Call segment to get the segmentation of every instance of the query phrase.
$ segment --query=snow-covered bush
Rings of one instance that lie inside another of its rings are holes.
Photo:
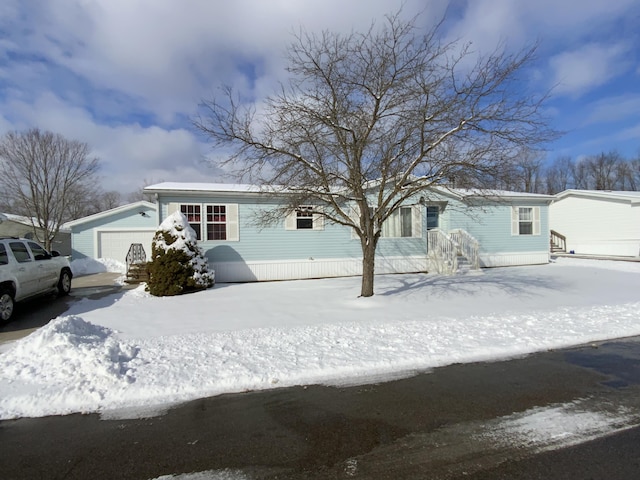
[[[168,296],[181,294],[209,288],[214,285],[214,272],[209,270],[207,261],[201,249],[197,244],[197,238],[195,233],[188,223],[187,218],[180,212],[175,212],[164,220],[156,232],[152,244],[152,254],[149,269],[150,277],[146,288],[153,296]]]

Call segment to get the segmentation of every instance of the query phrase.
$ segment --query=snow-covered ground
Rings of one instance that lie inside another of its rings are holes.
[[[377,276],[375,297],[358,299],[360,278],[345,278],[245,284],[217,284],[214,288],[189,295],[159,298],[150,296],[141,287],[96,300],[84,299],[74,304],[68,312],[23,339],[4,347],[0,359],[0,419],[80,412],[100,412],[106,417],[154,415],[177,403],[222,393],[316,383],[341,384],[380,380],[448,364],[511,357],[547,349],[640,334],[640,263],[561,258],[549,265],[489,269],[477,274],[446,276],[427,274]],[[86,274],[91,266],[83,265]]]

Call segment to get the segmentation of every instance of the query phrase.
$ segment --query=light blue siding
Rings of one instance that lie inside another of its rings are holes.
[[[481,206],[469,206],[465,210],[457,209],[450,209],[448,225],[450,230],[461,228],[470,233],[479,243],[481,253],[532,252],[543,252],[549,250],[549,226],[548,205],[537,201],[524,200],[517,203],[512,202]],[[534,207],[540,207],[540,235],[511,235],[511,212],[513,206]]]
[[[72,235],[72,259],[92,258],[96,258],[97,253],[95,250],[96,232],[100,230],[140,230],[157,229],[158,223],[155,209],[144,206],[136,206],[129,209],[122,210],[109,215],[103,216],[92,220],[88,220],[92,217],[87,217],[88,221],[75,225],[71,227]],[[145,216],[141,216],[139,212],[144,212]]]
[[[204,249],[209,260],[215,262],[244,261],[244,262],[265,261],[349,258],[362,258],[362,253],[359,238],[352,238],[351,229],[325,221],[324,230],[285,230],[284,217],[278,222],[268,226],[259,225],[261,211],[279,207],[277,203],[260,201],[254,197],[239,197],[234,198],[210,196],[205,195],[192,197],[168,196],[163,195],[160,199],[161,210],[161,221],[167,216],[169,203],[221,204],[238,203],[239,241],[201,241],[200,246]],[[382,256],[397,256],[426,255],[426,236],[422,234],[422,238],[383,238],[379,241],[377,253]]]
[[[282,264],[289,262],[306,263],[329,263],[334,260],[354,263],[362,258],[362,251],[359,239],[353,235],[351,229],[325,220],[323,230],[290,230],[285,228],[285,217],[265,226],[260,218],[265,212],[282,206],[276,199],[243,192],[191,192],[183,194],[172,192],[160,192],[158,196],[159,206],[159,222],[166,218],[171,204],[238,204],[238,241],[211,241],[201,240],[200,244],[210,262],[224,269],[230,264],[246,264],[256,268],[263,268],[265,263]],[[500,258],[513,253],[503,264],[526,263],[532,252],[549,252],[549,226],[548,203],[544,199],[513,196],[503,202],[493,202],[475,197],[476,204],[470,206],[455,195],[430,192],[407,201],[406,205],[419,206],[422,220],[420,235],[412,238],[379,238],[376,255],[378,259],[407,259],[402,269],[407,271],[426,260],[428,251],[426,205],[436,205],[440,207],[439,228],[445,232],[457,229],[465,230],[478,240],[481,254],[497,254]],[[513,206],[540,207],[540,235],[512,235],[511,213]],[[246,278],[252,278],[247,272]]]

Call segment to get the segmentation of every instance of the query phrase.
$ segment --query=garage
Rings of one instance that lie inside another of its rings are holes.
[[[148,260],[150,260],[151,254],[151,245],[155,230],[148,230],[108,231],[103,231],[97,230],[97,252],[98,258],[104,258],[113,259],[125,263],[127,254],[131,245],[135,243],[142,244]]]
[[[72,260],[87,258],[100,259],[98,258],[112,259],[124,263],[131,244],[138,243],[143,245],[147,259],[151,258],[151,245],[154,234],[158,227],[158,221],[156,205],[145,201],[139,201],[69,222],[65,226],[71,230]]]

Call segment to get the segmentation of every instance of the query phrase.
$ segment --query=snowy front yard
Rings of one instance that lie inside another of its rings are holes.
[[[100,412],[107,417],[148,415],[162,411],[176,403],[223,393],[317,383],[337,384],[375,381],[453,363],[505,358],[548,349],[625,336],[640,335],[640,263],[561,259],[549,265],[492,269],[475,274],[453,276],[423,275],[393,275],[376,277],[376,296],[358,299],[360,278],[346,278],[247,284],[219,284],[209,290],[184,296],[157,298],[146,294],[143,287],[98,300],[85,299],[75,304],[68,312],[33,334],[4,348],[0,358],[0,419],[81,412]]]

